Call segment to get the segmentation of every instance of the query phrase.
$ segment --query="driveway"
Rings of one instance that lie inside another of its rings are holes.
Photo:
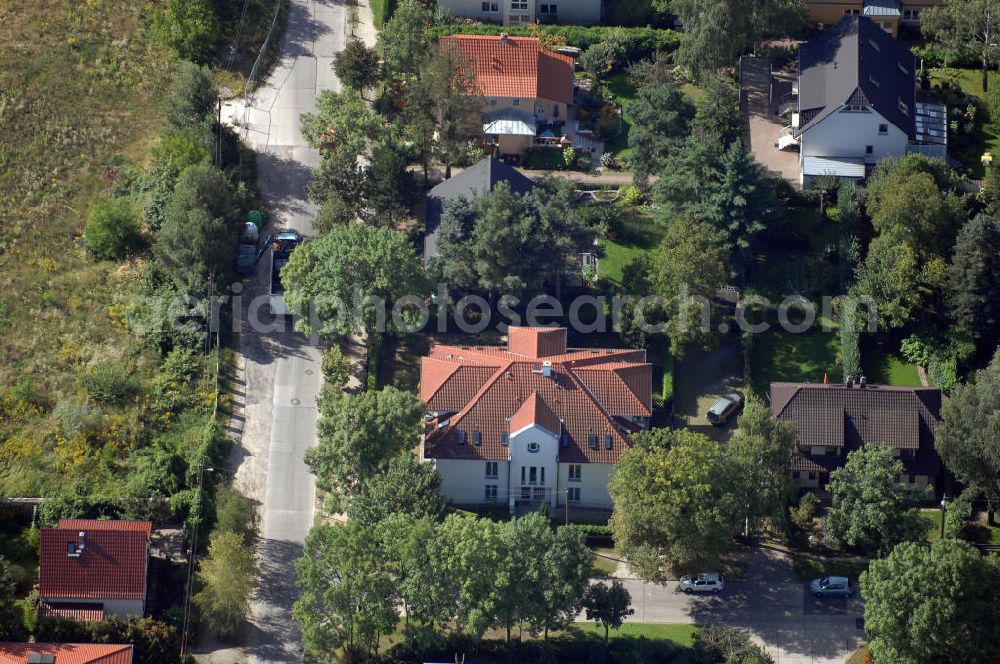
[[[249,326],[247,308],[254,295],[266,293],[269,280],[267,260],[261,260],[244,293],[243,321],[237,367],[236,415],[231,430],[237,441],[232,460],[237,486],[260,504],[262,540],[257,551],[262,572],[252,606],[244,656],[237,658],[235,650],[214,650],[199,657],[200,661],[231,663],[238,660],[259,663],[302,661],[303,651],[301,635],[290,611],[298,595],[294,565],[314,520],[315,484],[303,460],[304,451],[316,443],[317,397],[322,384],[319,349],[300,334],[293,332],[288,321],[271,321],[259,314],[263,326]],[[320,155],[306,144],[300,133],[300,114],[315,111],[317,97],[324,89],[341,89],[332,69],[333,55],[344,48],[350,28],[348,0],[289,0],[287,23],[277,63],[250,100],[229,103],[224,112],[230,122],[239,126],[245,141],[256,151],[259,187],[269,211],[273,228],[291,228],[311,237],[316,206],[308,200],[306,188]],[[363,0],[357,4],[360,22],[354,29],[367,43],[375,43],[369,4]],[[354,359],[363,352],[353,347],[345,349]]]
[[[682,425],[724,443],[732,434],[736,421],[736,416],[731,417],[725,425],[716,427],[708,422],[706,414],[719,396],[732,389],[741,387],[742,381],[740,341],[736,338],[728,335],[716,349],[705,351],[699,347],[687,347],[683,359],[677,361],[674,374],[675,412]]]
[[[702,625],[732,626],[748,630],[756,641],[764,647],[777,664],[844,664],[847,658],[864,640],[863,630],[859,629],[857,619],[864,613],[861,597],[815,599],[796,577],[787,556],[779,551],[758,548],[753,551],[745,580],[728,581],[722,594],[709,596],[689,595],[676,591],[673,583],[663,586],[636,579],[621,579],[631,594],[635,614],[627,620],[634,622],[663,623],[696,623]]]

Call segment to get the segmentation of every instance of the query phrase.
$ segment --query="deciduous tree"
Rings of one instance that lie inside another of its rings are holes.
[[[1000,502],[1000,416],[1000,353],[998,353],[986,368],[974,375],[968,383],[956,385],[951,397],[942,406],[942,420],[935,432],[935,445],[945,465],[970,492],[984,495],[989,502],[989,518],[993,521],[995,511]]]
[[[928,545],[913,542],[900,544],[885,559],[873,560],[860,579],[861,593],[865,601],[864,614],[871,652],[875,661],[887,664],[930,664],[952,662],[985,662],[994,657],[1000,637],[1000,625],[995,618],[1000,610],[1000,565],[996,556],[984,556],[968,543],[958,539],[944,539]]]
[[[832,505],[825,522],[827,541],[834,547],[857,547],[869,553],[887,552],[898,543],[919,537],[924,525],[915,506],[916,498],[898,481],[904,469],[902,462],[893,456],[892,449],[886,446],[867,445],[848,454],[845,466],[832,471],[828,487],[832,497]]]
[[[614,501],[614,510],[610,523],[616,544],[639,575],[648,580],[661,581],[668,577],[672,568],[685,571],[716,562],[729,545],[740,515],[731,486],[730,474],[720,445],[703,435],[686,429],[674,430],[659,429],[654,432],[642,432],[633,436],[634,445],[622,455],[609,485],[609,492]]]
[[[302,596],[294,604],[292,613],[301,626],[306,648],[311,654],[329,659],[340,648],[353,655],[358,649],[364,653],[377,652],[380,638],[392,631],[398,621],[395,585],[375,531],[353,520],[343,524],[315,526],[306,539],[303,556],[295,563]]]
[[[104,198],[98,200],[91,208],[84,231],[84,240],[88,253],[100,260],[122,260],[141,246],[143,241],[138,220],[138,213],[127,200],[116,198]]]
[[[395,9],[392,15],[379,33],[378,46],[383,56],[387,72],[390,77],[401,79],[411,76],[419,79],[421,70],[431,52],[433,44],[426,31],[433,23],[433,11],[419,0],[402,0]]]
[[[362,95],[366,89],[373,88],[379,81],[381,77],[381,66],[377,51],[368,47],[359,39],[353,38],[345,45],[344,49],[336,53],[333,60],[333,67],[337,76],[344,85]]]
[[[364,491],[351,500],[347,510],[349,517],[369,526],[373,526],[383,521],[393,514],[402,512],[417,518],[430,518],[436,521],[442,520],[448,509],[448,501],[440,493],[442,478],[432,464],[419,461],[409,450],[389,460],[385,469],[367,478]]]
[[[388,329],[395,329],[397,322],[407,325],[413,321],[413,313],[404,297],[420,298],[426,290],[421,265],[411,242],[405,235],[389,229],[373,228],[354,223],[332,229],[319,239],[305,243],[294,252],[281,274],[286,290],[285,298],[291,310],[303,316],[298,322],[303,330],[328,337],[342,336],[355,332],[381,333]],[[399,321],[392,315],[394,307],[399,313]]]
[[[202,612],[203,618],[219,635],[230,636],[237,634],[248,614],[251,596],[255,585],[258,572],[256,557],[249,553],[251,549],[241,533],[228,531],[221,531],[213,534],[206,557],[201,560],[197,576],[202,588],[194,597],[195,602]]]
[[[324,390],[319,400],[318,445],[305,453],[305,461],[316,477],[317,486],[329,494],[328,500],[331,511],[344,511],[354,497],[366,492],[370,479],[387,468],[391,460],[403,452],[413,449],[419,442],[425,406],[415,395],[389,387],[383,390],[366,392],[356,395],[343,394],[338,390]]]
[[[1000,30],[1000,3],[996,0],[948,0],[942,4],[926,8],[921,14],[921,29],[924,33],[941,42],[951,57],[972,57],[979,60],[982,66],[982,89],[985,93],[988,89],[988,71],[990,66],[996,63],[1000,55],[997,44],[997,35]]]
[[[588,589],[584,602],[587,619],[595,621],[604,627],[604,646],[607,651],[609,640],[609,629],[619,629],[626,618],[635,613],[631,606],[631,596],[620,580],[614,579],[610,586],[602,582],[591,585]]]

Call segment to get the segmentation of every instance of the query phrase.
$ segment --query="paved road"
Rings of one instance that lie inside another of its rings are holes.
[[[314,481],[303,461],[303,452],[315,444],[317,417],[316,397],[321,387],[320,350],[282,321],[273,329],[255,329],[246,315],[241,337],[239,381],[244,388],[242,396],[240,443],[235,452],[237,485],[261,503],[262,541],[258,552],[263,573],[252,607],[251,630],[246,643],[246,659],[260,663],[301,661],[303,650],[300,633],[290,613],[296,597],[294,562],[301,554],[304,540],[313,524],[316,495]],[[278,61],[249,104],[238,102],[227,105],[226,116],[241,127],[245,140],[256,150],[259,185],[275,227],[292,228],[309,237],[316,206],[309,201],[305,189],[320,155],[305,144],[300,132],[300,114],[315,111],[317,97],[324,89],[341,89],[332,69],[333,55],[344,47],[350,27],[347,0],[289,0],[288,18]],[[266,259],[262,261],[244,299],[266,292],[268,280]],[[370,11],[363,5],[360,12],[364,40],[372,41]],[[220,651],[218,661],[228,661]]]
[[[662,586],[635,579],[623,579],[623,583],[630,591],[635,612],[629,621],[656,623],[691,623],[735,626],[749,630],[757,641],[771,654],[777,664],[843,664],[847,658],[862,642],[864,635],[855,620],[864,613],[860,597],[814,599],[796,579],[788,559],[782,553],[766,549],[756,549],[744,581],[728,581],[722,594],[709,596],[688,595],[675,591],[675,584]]]

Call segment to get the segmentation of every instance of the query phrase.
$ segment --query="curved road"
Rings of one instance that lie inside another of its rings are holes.
[[[299,662],[303,655],[301,636],[290,609],[296,598],[294,562],[302,553],[302,544],[313,523],[316,494],[313,479],[303,461],[303,452],[316,443],[317,397],[321,384],[319,349],[282,320],[269,327],[253,324],[253,296],[267,293],[269,265],[265,255],[245,293],[239,361],[236,402],[243,401],[234,431],[241,443],[234,449],[236,484],[261,504],[260,584],[252,606],[251,631],[246,642],[245,658],[254,663]],[[255,149],[259,184],[274,228],[292,228],[307,236],[313,234],[312,220],[317,208],[307,199],[306,186],[320,157],[301,137],[299,119],[302,113],[315,111],[317,97],[324,89],[341,89],[332,69],[333,55],[344,47],[350,28],[348,0],[289,0],[287,26],[280,46],[280,58],[249,104],[231,105],[225,110],[232,123],[240,125],[245,140]],[[359,10],[362,22],[353,29],[368,41],[375,39],[368,8],[362,5]],[[266,325],[266,301],[258,317]]]

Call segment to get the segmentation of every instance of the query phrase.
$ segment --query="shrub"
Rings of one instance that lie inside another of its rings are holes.
[[[88,252],[95,258],[102,260],[118,260],[126,258],[129,254],[141,248],[143,241],[136,210],[124,199],[105,198],[92,205],[84,231],[84,243]]]
[[[604,76],[625,65],[626,52],[626,41],[616,31],[607,40],[595,44],[587,48],[580,57],[579,64],[581,68],[599,78]]]
[[[321,369],[326,383],[332,387],[339,389],[344,388],[352,375],[354,370],[353,364],[343,353],[339,346],[334,345],[329,348],[323,353],[321,365]]]
[[[806,534],[810,533],[814,527],[814,521],[820,501],[818,497],[812,492],[806,492],[801,498],[797,506],[790,507],[789,511],[792,523],[798,530]]]
[[[578,155],[574,147],[568,147],[563,149],[562,154],[564,164],[568,168],[572,168],[576,163]]]
[[[543,24],[536,27],[510,26],[483,24],[452,23],[435,25],[429,31],[430,36],[435,39],[444,36],[456,34],[499,35],[505,32],[513,36],[537,36],[548,37],[579,48],[585,51],[592,46],[605,41],[615,34],[620,35],[625,49],[624,60],[631,62],[652,58],[657,52],[673,52],[680,43],[680,33],[672,30],[648,28],[626,28],[603,26],[588,26]]]
[[[182,58],[198,62],[205,62],[210,56],[215,45],[218,27],[217,20],[209,0],[167,0],[166,5],[156,21],[156,32],[161,40],[176,51]]]
[[[629,184],[627,185],[622,185],[619,190],[619,200],[626,205],[637,205],[642,201],[643,197],[641,189],[634,185]]]
[[[257,513],[253,501],[229,485],[223,485],[218,488],[216,495],[216,525],[212,533],[234,533],[240,536],[248,547],[252,547],[257,537],[258,532]]]
[[[600,163],[602,167],[613,170],[617,170],[619,166],[616,156],[611,152],[605,152],[601,154]]]
[[[84,370],[81,377],[82,384],[87,393],[95,402],[116,405],[124,402],[139,391],[139,382],[131,367],[123,359],[111,358],[91,365]]]
[[[194,396],[191,383],[195,380],[202,368],[201,361],[198,355],[189,348],[178,347],[171,350],[168,354],[163,364],[152,382],[152,407],[156,410],[163,412],[176,412],[190,405]]]
[[[87,438],[99,432],[103,417],[103,413],[100,408],[88,400],[77,401],[77,400],[64,399],[59,401],[53,411],[53,417],[58,433],[67,438]]]
[[[217,94],[210,70],[206,67],[200,67],[190,62],[185,62],[180,65],[175,84],[168,96],[166,118],[172,129],[182,131],[196,128],[203,125],[215,106]]]
[[[948,538],[958,538],[962,536],[966,527],[972,516],[972,503],[964,493],[948,503],[946,503],[945,514],[945,536]]]

